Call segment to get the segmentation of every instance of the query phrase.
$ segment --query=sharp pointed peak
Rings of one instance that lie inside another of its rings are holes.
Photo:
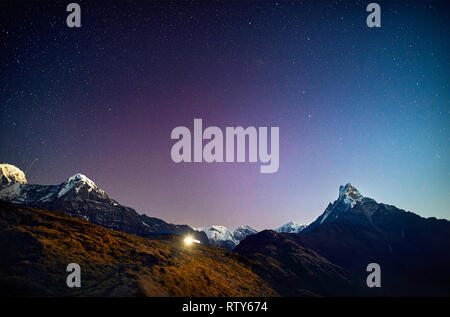
[[[355,187],[350,183],[345,184],[347,185],[341,185],[339,188],[339,198],[343,198],[343,197],[347,196],[354,199],[358,199],[363,197],[356,187]]]
[[[88,192],[94,191],[98,192],[102,194],[106,194],[105,193],[102,189],[98,188],[96,184],[93,181],[83,174],[79,173],[77,173],[72,176],[68,178],[65,182],[60,185],[62,187],[58,194],[58,198],[64,195],[73,189],[78,193],[79,189],[82,188],[87,188]]]

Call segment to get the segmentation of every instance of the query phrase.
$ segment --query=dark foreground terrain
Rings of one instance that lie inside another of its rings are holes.
[[[0,295],[5,296],[200,296],[278,296],[276,292],[239,259],[239,255],[229,252],[224,249],[196,244],[188,247],[181,241],[156,241],[107,229],[78,218],[71,217],[62,213],[18,206],[8,202],[0,201]],[[67,288],[66,283],[67,274],[66,266],[70,263],[78,263],[81,267],[82,288]]]
[[[326,222],[302,234],[278,233],[268,230],[249,236],[240,243],[234,252],[218,247],[200,244],[185,245],[182,235],[172,239],[160,239],[141,237],[113,230],[61,212],[22,206],[0,200],[0,296],[9,296],[228,296],[232,297],[251,296],[449,296],[448,249],[449,224],[445,221],[421,218],[413,214],[390,209],[384,205],[374,205],[377,209],[367,217],[359,218],[358,206],[340,217],[338,221]],[[380,263],[382,270],[382,288],[368,288],[366,284],[366,265],[371,262]],[[82,288],[69,288],[65,285],[68,274],[65,269],[69,263],[78,263],[81,267]]]

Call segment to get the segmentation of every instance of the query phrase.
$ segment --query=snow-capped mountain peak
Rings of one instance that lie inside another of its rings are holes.
[[[230,240],[234,242],[235,242],[235,240],[232,233],[224,226],[216,225],[212,225],[214,226],[208,226],[204,227],[194,228],[194,230],[201,231],[205,232],[205,233],[210,241],[221,241]]]
[[[280,232],[293,233],[298,233],[304,229],[305,227],[306,229],[306,225],[301,225],[293,221],[291,221],[287,223],[276,229],[274,230],[277,232],[282,233]]]
[[[254,230],[254,229],[247,225],[242,225],[244,226],[240,226],[235,229],[236,230],[240,229],[244,229],[248,230],[251,229],[249,230]]]
[[[344,185],[339,186],[339,199],[344,199],[344,200],[347,204],[350,203],[352,207],[358,202],[362,202],[363,196],[352,184],[348,183],[344,186]]]
[[[0,164],[0,184],[10,184],[12,183],[27,184],[27,181],[24,172],[15,166],[10,164]]]
[[[86,176],[80,173],[76,173],[67,180],[68,183],[74,183],[83,182],[87,184],[91,187],[95,188],[97,187],[95,183],[90,179]]]
[[[12,165],[6,164],[0,164],[0,174],[1,178],[0,187],[0,199],[7,200],[16,203],[30,205],[46,205],[60,200],[77,201],[82,201],[86,199],[98,199],[107,201],[111,201],[104,191],[96,186],[94,182],[83,174],[77,173],[70,177],[64,182],[58,185],[49,185],[27,184],[24,173],[19,169]]]
[[[81,187],[87,187],[88,192],[92,191],[93,189],[98,190],[100,190],[99,189],[94,182],[84,175],[80,173],[77,173],[70,177],[64,184],[64,185],[58,193],[59,198],[64,195],[72,189],[74,188],[77,193]]]
[[[195,230],[204,232],[207,236],[210,243],[214,245],[223,247],[231,250],[242,240],[249,235],[259,232],[247,225],[241,226],[230,232],[225,226],[214,225],[216,226],[208,226],[204,227],[194,228]]]
[[[243,225],[238,227],[232,232],[233,236],[237,241],[241,241],[244,239],[249,235],[251,235],[257,233],[258,231],[254,229],[247,225]]]
[[[349,183],[348,182],[345,186],[341,185],[339,189],[339,199],[337,200],[343,200],[346,205],[350,205],[352,209],[356,203],[362,201],[363,197],[360,193],[354,186]]]
[[[370,208],[366,208],[371,204],[376,203],[376,201],[370,198],[363,196],[354,186],[349,183],[345,185],[341,185],[339,188],[339,197],[332,203],[330,203],[322,214],[318,219],[307,227],[306,231],[310,231],[317,226],[326,222],[332,222],[345,217],[351,216],[356,207],[357,212],[366,214],[369,218],[371,214]],[[357,208],[357,205],[364,205],[367,207],[363,210]]]

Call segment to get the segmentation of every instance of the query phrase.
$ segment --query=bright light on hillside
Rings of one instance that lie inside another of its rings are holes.
[[[192,245],[192,243],[200,243],[200,241],[192,238],[191,236],[187,236],[184,240],[185,244],[188,245]]]

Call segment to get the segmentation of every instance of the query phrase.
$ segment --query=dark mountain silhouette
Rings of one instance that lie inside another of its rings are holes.
[[[352,275],[341,267],[337,266],[315,252],[302,246],[289,238],[290,234],[284,233],[280,233],[270,230],[265,230],[261,232],[250,236],[245,239],[236,247],[234,251],[243,254],[247,258],[255,273],[257,274],[277,291],[281,296],[354,296],[359,295],[361,282],[355,279]]]
[[[339,197],[335,202],[330,203],[322,215],[299,234],[283,234],[284,244],[295,243],[305,248],[313,250],[334,264],[343,268],[359,281],[363,281],[361,290],[370,295],[407,296],[450,296],[450,274],[448,270],[450,263],[450,222],[446,220],[439,220],[432,218],[425,219],[413,213],[405,211],[389,205],[378,203],[373,199],[362,196],[350,183],[340,187]],[[365,285],[365,280],[368,274],[365,269],[369,263],[377,263],[381,266],[382,278],[382,287],[378,289],[368,289]],[[271,242],[257,234],[241,242],[242,245],[252,243],[260,245],[262,241]],[[276,260],[284,263],[287,259],[277,251],[270,255]],[[237,250],[248,256],[252,254],[246,250],[251,249],[248,245],[245,250],[238,246]]]

